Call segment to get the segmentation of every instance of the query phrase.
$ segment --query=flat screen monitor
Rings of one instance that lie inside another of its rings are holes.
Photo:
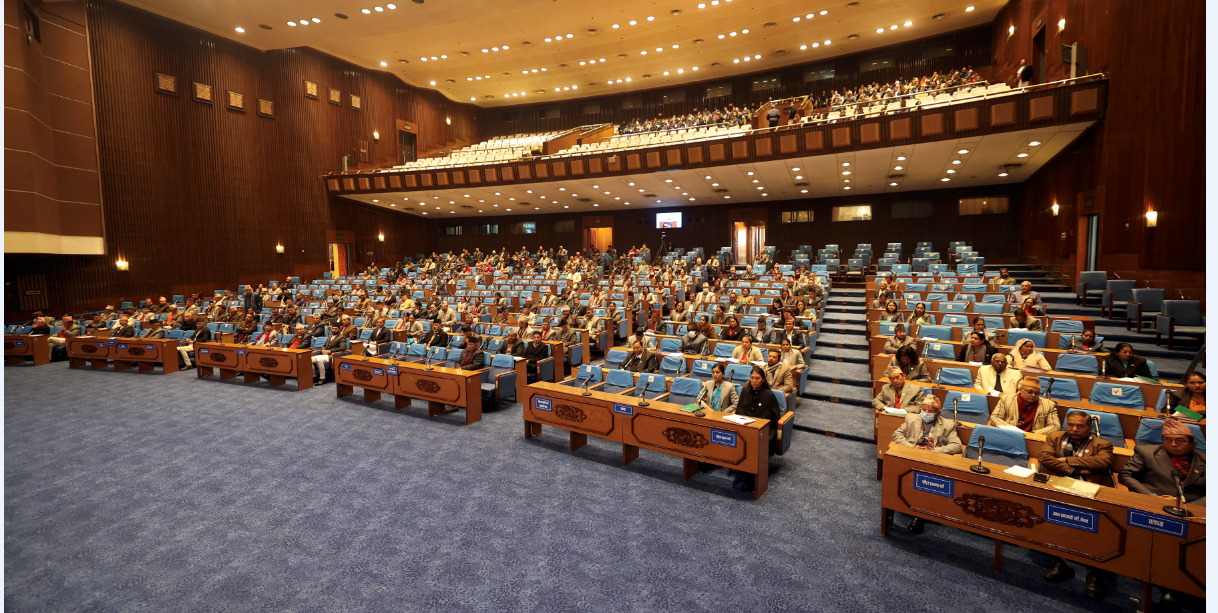
[[[677,213],[658,213],[656,216],[656,228],[682,228],[682,213]]]

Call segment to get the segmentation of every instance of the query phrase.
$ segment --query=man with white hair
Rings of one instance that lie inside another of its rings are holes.
[[[919,412],[907,414],[904,423],[892,433],[893,442],[900,445],[928,450],[949,455],[961,453],[964,448],[956,430],[956,423],[941,416],[941,407],[939,401],[932,394],[927,394],[921,399]],[[909,532],[917,534],[924,530],[924,519],[912,517],[908,526]]]

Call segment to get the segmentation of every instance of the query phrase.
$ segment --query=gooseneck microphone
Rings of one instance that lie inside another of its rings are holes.
[[[591,372],[589,372],[588,376],[584,379],[581,385],[583,391],[582,396],[591,396],[591,392],[588,388],[588,384],[593,376]]]
[[[957,422],[957,420],[958,398],[953,398],[953,422]]]
[[[1192,513],[1183,508],[1183,504],[1184,494],[1181,482],[1177,474],[1172,476],[1177,492],[1177,498],[1174,506],[1164,506],[1163,511],[1168,514],[1177,517],[1192,517]]]
[[[431,357],[430,352],[432,341],[434,341],[435,335],[433,334],[426,345],[425,350],[425,359],[424,361],[427,366],[424,372],[434,370],[434,366],[430,362]]]
[[[976,465],[970,466],[970,470],[979,474],[990,474],[990,469],[982,465],[982,459],[984,451],[985,441],[985,436],[980,436],[978,440],[978,461]]]
[[[649,403],[644,396],[646,390],[646,386],[650,383],[650,379],[648,379],[648,383],[639,389],[639,393],[638,396],[639,400],[637,404],[638,406],[643,407],[649,406]]]

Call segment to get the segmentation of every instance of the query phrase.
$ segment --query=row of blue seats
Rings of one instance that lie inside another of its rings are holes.
[[[971,327],[973,318],[963,314],[945,314],[942,321],[935,325],[933,315],[928,315],[930,322],[919,325],[919,337],[946,340],[951,338],[951,331],[943,328],[960,327]],[[1084,330],[1083,320],[1073,319],[1055,319],[1050,326],[1049,332],[1064,334],[1082,334]],[[1008,339],[1032,338],[1037,347],[1046,348],[1047,332],[1011,330],[1008,334]],[[997,329],[1006,327],[1002,317],[980,315],[987,328]],[[879,334],[885,336],[893,336],[895,327],[899,322],[881,321],[879,327]],[[1068,349],[1070,337],[1059,338],[1060,349]],[[976,310],[972,315],[977,315]],[[1014,341],[1007,344],[1013,345]]]
[[[984,461],[1007,466],[1028,467],[1028,457],[1025,437],[1023,432],[1003,428],[987,426],[977,426],[973,429],[963,455],[968,459],[977,459],[978,451],[977,447],[980,437],[985,437]],[[1135,445],[1156,445],[1162,443],[1163,419],[1145,418],[1140,423],[1134,438]],[[1090,414],[1097,414],[1101,419],[1101,437],[1116,444],[1115,438],[1120,439],[1120,446],[1124,448],[1124,439],[1118,423],[1114,431],[1111,425],[1106,426],[1103,413],[1086,411]],[[1205,438],[1199,426],[1195,424],[1188,424],[1197,442],[1197,450],[1205,453]],[[1109,423],[1115,420],[1115,416],[1109,416]]]

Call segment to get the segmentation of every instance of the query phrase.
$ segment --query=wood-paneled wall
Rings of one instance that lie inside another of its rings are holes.
[[[701,246],[709,253],[731,244],[731,223],[734,210],[760,209],[753,219],[766,222],[766,244],[777,247],[780,261],[785,262],[790,251],[805,243],[818,248],[830,243],[841,244],[849,255],[857,243],[872,243],[878,251],[889,242],[904,242],[909,253],[917,241],[931,241],[945,251],[950,241],[967,240],[991,261],[1015,262],[1019,247],[1018,221],[1022,190],[1019,185],[850,196],[736,205],[714,205],[615,211],[594,216],[612,219],[614,245],[619,251],[646,244],[653,248],[659,246],[661,231],[655,228],[655,213],[680,211],[684,213],[683,228],[666,230],[671,245],[688,249]],[[583,247],[583,221],[587,214],[553,214],[549,215],[484,217],[461,220],[428,221],[432,247],[437,252],[481,249],[485,252],[507,248],[514,250],[565,245],[571,253]],[[958,216],[959,198],[1006,196],[1011,200],[1008,214]],[[931,202],[933,217],[909,219],[893,219],[892,204],[900,202]],[[831,222],[833,207],[871,205],[871,221]],[[782,211],[812,210],[815,220],[810,223],[780,223]],[[536,221],[537,235],[509,234],[510,225],[525,221]],[[575,233],[554,233],[555,221],[574,220]],[[501,234],[484,236],[477,234],[480,224],[498,224]],[[444,227],[462,225],[462,236],[447,236]]]
[[[105,257],[5,255],[9,270],[47,274],[50,308],[74,309],[187,288],[211,289],[296,275],[317,275],[327,267],[325,231],[339,229],[357,232],[356,261],[366,261],[359,241],[384,228],[387,242],[373,246],[382,255],[416,252],[422,233],[413,232],[408,218],[328,198],[320,176],[340,168],[340,160],[363,140],[369,143],[371,161],[396,159],[395,119],[416,123],[420,150],[479,137],[477,107],[450,102],[437,93],[413,89],[389,73],[362,69],[311,49],[297,48],[264,53],[111,0],[88,0],[87,9],[96,102],[99,153],[107,233]],[[178,95],[154,92],[154,73],[176,77]],[[214,104],[192,99],[192,83],[211,85]],[[226,91],[244,94],[245,111],[226,109]],[[258,98],[274,102],[273,118],[258,116]],[[319,100],[305,97],[305,80],[319,84]],[[326,101],[329,87],[342,92],[341,106]],[[130,272],[117,272],[114,262],[118,257],[129,261]],[[351,95],[360,96],[362,111],[351,109]],[[277,243],[286,247],[283,255],[275,253]]]
[[[104,248],[104,231],[90,75],[89,48],[85,28],[85,1],[79,0],[43,4],[4,0],[5,85],[4,98],[5,215],[5,253],[100,254]]]
[[[990,63],[991,28],[983,26],[893,46],[835,58],[791,66],[781,69],[726,78],[712,78],[676,87],[666,87],[618,95],[492,108],[485,111],[486,134],[497,135],[557,130],[598,123],[618,123],[636,118],[648,119],[689,113],[696,109],[750,105],[754,106],[765,101],[826,92],[873,82],[886,83],[898,78],[912,78],[971,66],[979,70]],[[892,67],[859,72],[859,60],[890,51],[894,54]],[[954,55],[922,60],[924,45],[946,40],[953,41]],[[811,69],[831,65],[835,72],[835,78],[804,83],[804,74]],[[753,81],[774,74],[779,75],[781,84],[779,88],[752,91]],[[731,95],[707,98],[707,86],[731,84]],[[662,104],[662,95],[675,90],[685,91],[685,103]],[[594,102],[600,102],[600,113],[580,114],[581,106]],[[555,118],[540,118],[540,109],[560,108],[560,115]],[[641,98],[641,108],[622,109],[623,100]],[[511,122],[504,121],[505,113],[519,112],[519,119]],[[715,68],[701,67],[713,75]]]
[[[1099,268],[1142,281],[1139,286],[1165,287],[1173,298],[1180,289],[1190,298],[1204,299],[1204,267],[1205,209],[1204,91],[1205,3],[1182,0],[1148,3],[1135,0],[1114,0],[1096,3],[1083,0],[1012,0],[994,21],[994,69],[1009,78],[1020,59],[1031,58],[1039,18],[1045,29],[1048,80],[1068,77],[1069,67],[1061,62],[1060,46],[1078,42],[1088,49],[1088,73],[1102,72],[1111,77],[1106,119],[1026,182],[1026,199],[1021,219],[1022,257],[1027,262],[1044,263],[1075,279],[1084,259],[1079,256],[1079,215],[1100,214]],[[1144,213],[1158,210],[1158,228],[1146,228]],[[1050,206],[1059,203],[1059,214],[1054,218]],[[1065,18],[1065,30],[1058,29],[1058,20]],[[1092,197],[1093,207],[1085,207],[1086,197]]]

